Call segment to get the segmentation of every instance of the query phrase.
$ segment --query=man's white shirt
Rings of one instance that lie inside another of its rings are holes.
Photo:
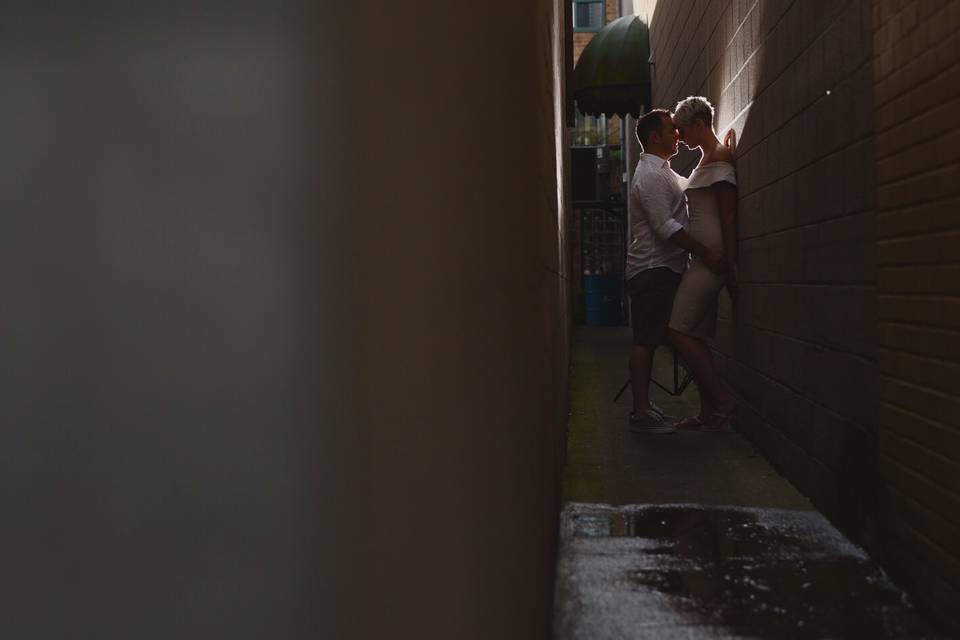
[[[684,179],[672,170],[668,161],[653,154],[643,153],[640,157],[630,188],[631,241],[627,253],[625,276],[628,280],[641,271],[658,267],[667,267],[680,274],[687,267],[688,255],[686,250],[671,242],[669,238],[678,231],[686,228],[689,219],[682,184]]]

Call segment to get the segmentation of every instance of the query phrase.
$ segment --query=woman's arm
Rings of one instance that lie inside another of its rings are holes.
[[[737,190],[735,186],[727,182],[717,182],[712,186],[717,202],[722,232],[724,252],[727,265],[728,282],[727,287],[732,297],[736,296],[739,291],[737,220]]]

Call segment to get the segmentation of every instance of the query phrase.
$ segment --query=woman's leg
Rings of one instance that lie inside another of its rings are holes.
[[[700,400],[700,410],[698,416],[701,420],[706,420],[710,415],[716,411],[716,401],[712,396],[707,387],[701,384],[695,377],[694,380],[696,384]]]
[[[736,397],[720,376],[717,370],[711,353],[705,342],[698,338],[670,329],[669,333],[670,341],[681,358],[692,371],[700,389],[701,397],[701,418],[706,419],[715,412],[728,413],[736,406]]]

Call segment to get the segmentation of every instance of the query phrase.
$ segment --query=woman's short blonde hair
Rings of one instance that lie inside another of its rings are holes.
[[[683,126],[689,126],[695,118],[700,118],[708,127],[712,127],[713,119],[715,112],[714,108],[707,98],[700,96],[690,96],[678,102],[674,109],[674,121]]]

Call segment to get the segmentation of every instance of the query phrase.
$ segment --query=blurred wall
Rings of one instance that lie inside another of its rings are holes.
[[[0,279],[7,303],[2,318],[4,427],[0,432],[5,518],[2,636],[13,638],[531,638],[547,636],[559,462],[565,413],[568,319],[562,178],[566,163],[562,135],[562,5],[543,0],[504,12],[439,2],[407,6],[248,2],[195,5],[173,2],[120,10],[76,4],[62,10],[12,9],[4,18],[10,33],[0,45],[0,176],[5,226]]]
[[[353,383],[344,398],[351,441],[345,455],[352,492],[347,511],[355,559],[350,637],[543,638],[547,630],[557,493],[556,482],[565,416],[567,325],[566,272],[559,234],[565,213],[559,206],[558,175],[563,175],[562,113],[555,110],[563,66],[560,4],[547,0],[512,6],[509,12],[447,2],[430,3],[430,21],[408,7],[350,8],[339,43],[350,70],[333,91],[358,121],[371,123],[368,139],[342,141],[344,188],[337,202],[346,211],[341,231],[350,258],[339,269],[349,327],[343,341],[350,359],[342,374]]]

